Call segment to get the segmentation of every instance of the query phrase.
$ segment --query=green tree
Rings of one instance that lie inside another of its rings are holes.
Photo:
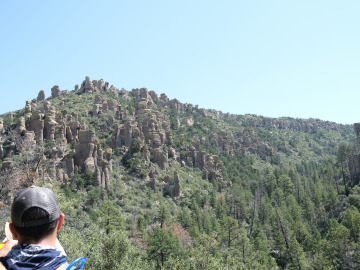
[[[180,252],[182,248],[179,239],[169,230],[164,229],[160,227],[156,227],[150,234],[147,243],[149,247],[147,251],[148,256],[149,260],[155,261],[159,269],[164,266],[165,261],[167,261],[171,255],[174,256],[181,253]]]
[[[130,153],[133,154],[140,152],[142,143],[140,139],[138,138],[134,138],[131,142],[130,149]]]
[[[233,240],[237,238],[238,236],[239,231],[238,230],[239,228],[238,221],[233,218],[229,216],[225,216],[222,221],[222,226],[224,231],[224,235],[227,243],[227,246],[230,247]]]
[[[279,182],[279,186],[281,187],[283,191],[285,196],[287,196],[291,194],[294,194],[295,190],[295,187],[290,177],[286,175],[281,175],[278,181]]]
[[[342,177],[346,188],[346,183],[347,175],[346,173],[348,158],[351,148],[349,144],[344,142],[343,142],[339,144],[336,154],[337,161],[340,166],[342,174]]]
[[[100,216],[107,235],[111,232],[109,231],[115,231],[124,229],[124,225],[123,218],[121,214],[121,212],[111,201],[107,200],[105,201],[104,201],[103,205],[100,209]]]
[[[357,242],[359,241],[360,233],[360,214],[358,210],[353,205],[351,208],[347,209],[345,213],[343,218],[342,223],[346,228],[350,230],[350,235],[351,239],[355,242]]]

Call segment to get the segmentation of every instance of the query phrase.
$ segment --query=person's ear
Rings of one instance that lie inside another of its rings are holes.
[[[15,240],[19,239],[18,238],[17,239],[18,235],[16,231],[15,227],[12,222],[11,224],[10,222],[9,227],[9,228],[13,236],[14,241]]]
[[[58,232],[60,230],[63,224],[65,215],[62,213],[61,213],[58,221],[57,230]]]

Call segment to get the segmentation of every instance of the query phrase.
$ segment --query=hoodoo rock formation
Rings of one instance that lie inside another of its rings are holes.
[[[140,181],[144,181],[146,186],[156,192],[159,187],[175,200],[181,197],[179,171],[188,168],[220,188],[226,185],[223,175],[223,156],[235,157],[249,157],[256,156],[260,162],[270,162],[280,154],[285,156],[300,150],[291,146],[288,140],[273,143],[271,140],[272,132],[301,132],[307,136],[318,131],[336,131],[344,127],[338,124],[314,119],[268,118],[251,115],[237,116],[215,110],[205,110],[196,105],[182,103],[177,99],[170,99],[164,92],[158,96],[156,92],[145,88],[135,88],[130,91],[123,89],[119,90],[102,79],[93,81],[87,76],[80,86],[76,84],[73,91],[62,90],[56,85],[51,88],[51,97],[45,100],[45,93],[42,89],[34,100],[26,102],[25,108],[21,112],[5,114],[0,121],[0,156],[3,168],[11,168],[12,161],[7,160],[18,154],[22,158],[33,151],[35,159],[34,166],[30,168],[40,179],[58,179],[65,185],[73,184],[77,173],[89,173],[91,184],[105,190],[111,190],[112,183],[116,183],[118,175],[126,173]],[[360,156],[355,154],[349,160],[349,169],[352,179],[360,178]],[[312,154],[325,157],[327,149],[319,145],[312,147]],[[355,125],[356,135],[360,135],[360,125]],[[173,178],[167,176],[174,172]]]

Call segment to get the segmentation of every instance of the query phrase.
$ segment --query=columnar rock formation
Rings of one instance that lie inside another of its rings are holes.
[[[55,98],[60,96],[61,91],[59,86],[57,85],[56,85],[52,87],[51,90],[51,94],[52,98]]]
[[[25,116],[30,117],[32,112],[32,105],[30,101],[26,101],[25,110]]]
[[[55,131],[57,124],[57,123],[55,120],[55,112],[52,108],[48,108],[48,109],[45,114],[44,129],[44,137],[46,140],[53,141],[55,140]]]
[[[86,169],[88,169],[93,172],[95,172],[96,159],[95,136],[95,132],[91,130],[80,130],[79,135],[79,144],[76,145],[75,149],[76,153],[74,158],[75,162],[75,165],[81,167],[83,171]]]
[[[174,171],[174,177],[172,180],[169,176],[165,176],[164,181],[165,182],[164,191],[168,193],[172,198],[174,200],[176,200],[180,198],[180,181],[179,176],[177,171]]]
[[[38,111],[35,111],[32,115],[30,119],[30,130],[35,132],[35,139],[37,143],[37,144],[41,145],[43,142],[44,135],[43,137],[44,127],[43,114]]]
[[[37,102],[41,102],[45,100],[45,94],[44,90],[40,90],[37,97]]]

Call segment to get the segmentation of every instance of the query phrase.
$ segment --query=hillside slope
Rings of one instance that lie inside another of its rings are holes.
[[[355,148],[347,145],[344,163],[339,162],[339,145],[355,141],[354,127],[316,119],[270,118],[253,115],[235,115],[182,103],[176,99],[169,100],[166,94],[159,95],[144,88],[129,91],[86,77],[82,84],[71,91],[61,91],[57,85],[51,89],[51,97],[46,99],[43,90],[33,101],[27,101],[24,109],[4,115],[0,121],[0,154],[1,160],[0,199],[5,205],[0,215],[6,217],[12,195],[21,187],[33,184],[51,185],[57,194],[62,208],[68,218],[68,226],[61,236],[65,246],[74,255],[84,253],[89,256],[88,269],[119,269],[128,267],[139,268],[179,267],[183,269],[224,268],[232,269],[243,265],[250,269],[312,268],[317,265],[337,267],[346,259],[347,267],[356,267],[357,236],[358,225],[350,228],[344,220],[349,215],[358,215],[357,163]],[[122,266],[116,259],[105,261],[101,258],[110,250],[114,251],[116,244],[127,248],[115,256],[128,256]],[[339,251],[335,248],[343,235],[337,238],[330,234],[338,231],[349,235],[347,245],[352,242],[352,249]],[[76,244],[81,246],[85,239],[92,239],[93,248],[76,248]],[[315,252],[312,241],[324,240],[321,252]],[[161,246],[166,252],[156,253]],[[76,234],[76,242],[68,241]],[[102,244],[96,244],[98,239],[103,239]],[[334,252],[339,259],[333,261]]]

